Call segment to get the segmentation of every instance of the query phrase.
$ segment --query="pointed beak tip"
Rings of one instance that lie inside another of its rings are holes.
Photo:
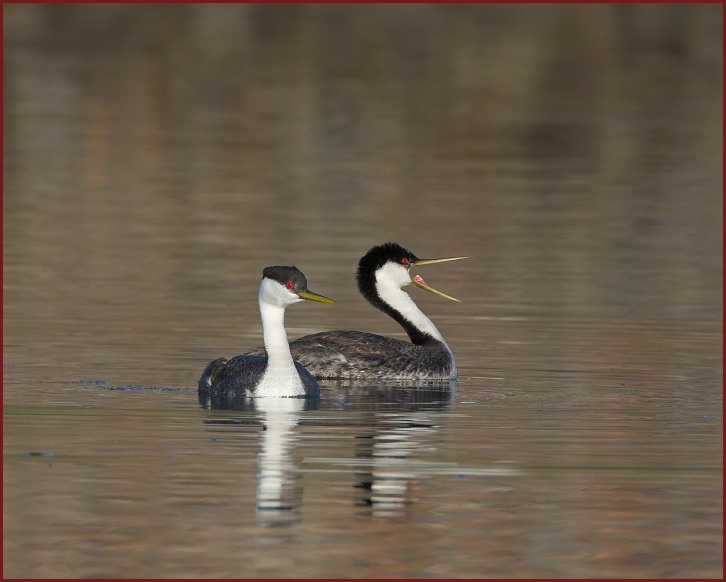
[[[296,294],[302,299],[323,303],[330,304],[334,304],[335,301],[327,297],[309,291],[305,292],[300,292]]]
[[[433,264],[452,261],[466,259],[470,258],[467,256],[460,256],[458,257],[450,257],[430,259],[420,259],[412,264],[416,266],[424,265]]]
[[[421,277],[417,276],[411,280],[411,284],[412,284],[429,292],[439,296],[445,299],[451,300],[457,302],[462,302],[455,298],[441,292],[431,287],[425,283]]]
[[[322,296],[318,296],[313,300],[315,301],[327,304],[332,304],[336,303],[335,301],[329,298]]]

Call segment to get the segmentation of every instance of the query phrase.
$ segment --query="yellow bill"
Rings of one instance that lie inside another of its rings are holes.
[[[299,292],[295,292],[300,298],[313,301],[330,304],[335,303],[335,301],[324,296],[308,291],[301,291]]]
[[[433,287],[428,286],[421,277],[417,275],[412,280],[412,284],[446,299],[458,302],[462,302],[461,301],[432,288]],[[428,259],[420,259],[412,263],[413,265],[418,266],[439,263],[469,258],[466,255],[461,257],[452,257]]]
[[[452,301],[461,302],[461,301],[432,288],[426,284],[422,278],[418,274],[412,278],[412,284],[439,296]],[[464,256],[460,258],[465,258]]]
[[[445,262],[464,259],[470,258],[467,256],[463,256],[461,257],[440,258],[430,259],[420,259],[413,263],[413,265],[417,266]]]

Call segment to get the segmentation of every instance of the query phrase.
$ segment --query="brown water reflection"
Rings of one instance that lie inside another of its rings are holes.
[[[34,5],[4,5],[4,575],[43,577],[721,577],[722,566],[722,6],[718,5]],[[455,392],[422,401],[376,387],[327,386],[318,410],[204,410],[193,389],[206,362],[261,342],[256,296],[261,269],[270,263],[296,264],[336,306],[293,311],[286,319],[290,337],[327,329],[356,329],[403,337],[402,330],[359,298],[354,283],[355,264],[367,247],[393,239],[422,256],[470,255],[471,260],[422,268],[429,284],[464,301],[460,306],[411,290],[454,349],[461,376]]]

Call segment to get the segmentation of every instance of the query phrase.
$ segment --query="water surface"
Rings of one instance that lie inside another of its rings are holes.
[[[722,577],[722,9],[720,5],[478,5],[6,5],[4,9],[4,576],[9,577],[476,577]],[[212,411],[198,402],[195,385],[207,362],[262,342],[256,293],[263,266],[294,263],[307,275],[311,289],[337,300],[335,305],[302,304],[289,309],[286,322],[291,337],[328,329],[359,329],[404,338],[399,326],[367,305],[354,288],[355,263],[370,246],[394,239],[423,257],[468,255],[471,259],[420,268],[427,283],[463,301],[459,305],[413,289],[410,293],[447,339],[457,357],[461,379],[450,387],[325,384],[317,407],[294,401]]]

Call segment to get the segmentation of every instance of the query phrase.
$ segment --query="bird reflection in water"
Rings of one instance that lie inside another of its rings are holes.
[[[277,524],[288,524],[299,520],[299,511],[302,504],[303,489],[302,484],[302,474],[296,470],[296,464],[290,455],[295,443],[293,431],[300,421],[300,414],[305,408],[305,400],[296,398],[257,399],[256,409],[264,414],[262,421],[264,429],[260,439],[260,451],[258,455],[258,468],[256,502],[258,521],[262,523]]]
[[[355,501],[356,506],[360,508],[359,514],[377,517],[400,517],[405,515],[407,507],[418,501],[418,487],[417,472],[411,464],[411,456],[424,446],[422,439],[436,433],[437,425],[430,417],[429,413],[394,414],[388,419],[379,419],[379,430],[374,434],[358,437],[356,441],[356,458],[367,465],[367,469],[355,472],[357,478]]]
[[[200,395],[200,404],[207,410],[228,410],[259,414],[257,418],[246,416],[241,419],[217,419],[204,421],[207,425],[238,424],[262,426],[260,434],[257,461],[256,511],[258,523],[262,525],[287,525],[299,521],[303,495],[302,474],[299,470],[299,460],[293,457],[296,441],[294,430],[300,421],[300,414],[305,411],[317,409],[319,401],[315,399],[293,398],[251,398],[242,396],[229,398],[222,396],[213,397]]]
[[[419,472],[412,456],[429,447],[440,423],[436,417],[451,406],[457,381],[438,381],[414,386],[377,387],[335,386],[335,398],[318,400],[297,398],[256,398],[214,399],[199,397],[204,409],[220,409],[260,413],[258,418],[246,417],[241,423],[262,426],[257,457],[256,513],[258,525],[289,525],[300,521],[303,501],[303,472],[299,469],[302,461],[293,454],[299,440],[296,430],[305,411],[320,410],[322,414],[314,420],[306,419],[306,426],[338,426],[342,423],[356,433],[355,442],[354,503],[360,516],[381,517],[402,517],[417,498]],[[209,424],[230,424],[230,419],[206,420]],[[335,463],[351,464],[349,459],[327,459]],[[326,420],[325,409],[335,410],[336,414]],[[349,420],[341,419],[340,410],[350,415]]]

